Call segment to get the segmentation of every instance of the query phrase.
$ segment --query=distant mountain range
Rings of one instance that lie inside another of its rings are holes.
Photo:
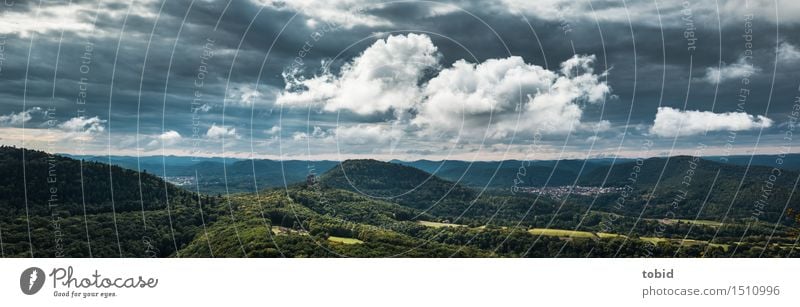
[[[201,158],[170,156],[148,156],[139,158],[128,156],[111,156],[110,163],[128,169],[142,171],[160,176],[166,175],[167,180],[173,181],[178,177],[187,177],[184,181],[189,188],[194,189],[195,183],[203,192],[212,193],[223,193],[253,192],[264,188],[279,187],[303,181],[310,173],[321,174],[336,166],[339,162],[331,161],[310,161],[290,160],[286,161],[212,158]],[[77,156],[65,155],[74,159],[109,163],[109,156]]]
[[[160,176],[166,175],[168,180],[175,177],[188,177],[187,184],[195,182],[195,174],[200,189],[207,192],[223,193],[228,192],[252,192],[258,189],[283,186],[304,181],[309,174],[322,174],[335,167],[340,162],[326,160],[322,161],[247,159],[200,158],[176,156],[147,156],[138,158],[129,156],[93,156],[63,155],[75,159],[108,163],[132,170],[139,170]],[[425,160],[409,161],[393,160],[389,162],[416,168],[446,180],[456,182],[464,186],[495,189],[506,189],[513,186],[520,187],[565,186],[575,184],[600,184],[597,180],[591,181],[587,178],[597,177],[591,172],[601,169],[605,170],[613,164],[618,165],[634,161],[633,159],[619,159],[604,158],[583,160],[545,160],[523,161],[516,160],[496,161],[477,161],[473,162],[452,160],[438,161]],[[778,155],[757,155],[752,157],[748,156],[731,156],[727,157],[711,156],[702,158],[718,163],[725,160],[729,165],[774,167]],[[800,154],[788,154],[783,160],[782,169],[793,171],[800,171]]]

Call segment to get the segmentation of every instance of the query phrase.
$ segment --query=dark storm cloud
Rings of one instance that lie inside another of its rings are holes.
[[[291,131],[305,131],[310,126],[341,123],[379,123],[391,120],[386,114],[363,116],[350,113],[330,114],[313,110],[282,110],[273,101],[285,84],[282,74],[296,61],[305,43],[327,23],[338,27],[313,41],[313,48],[302,57],[303,76],[319,75],[322,61],[338,55],[332,67],[335,71],[387,33],[428,33],[442,56],[444,68],[461,59],[479,63],[489,59],[522,56],[526,62],[553,69],[574,54],[596,55],[596,71],[610,70],[607,77],[614,94],[603,106],[586,106],[585,121],[609,120],[616,130],[605,137],[611,139],[627,125],[651,125],[659,105],[701,110],[720,112],[736,111],[740,83],[737,78],[717,85],[701,81],[707,69],[736,63],[745,50],[743,16],[723,16],[720,29],[712,16],[695,16],[696,47],[689,53],[684,35],[688,30],[678,6],[661,7],[663,28],[657,26],[658,21],[633,18],[631,24],[610,17],[597,20],[567,16],[548,18],[479,1],[453,1],[468,12],[429,3],[365,4],[363,14],[384,20],[386,24],[337,24],[315,14],[314,10],[302,11],[250,1],[193,1],[165,1],[122,1],[112,2],[74,1],[72,6],[81,8],[72,16],[50,15],[46,9],[40,18],[70,18],[64,22],[90,24],[97,12],[96,34],[90,35],[86,29],[65,31],[49,30],[31,34],[5,33],[0,98],[0,116],[23,111],[23,96],[26,107],[59,105],[58,120],[65,121],[77,116],[75,102],[83,78],[87,78],[89,99],[84,114],[108,120],[114,133],[157,135],[166,130],[175,130],[185,137],[192,135],[193,123],[200,122],[203,133],[213,124],[221,125],[224,111],[225,125],[235,127],[240,134],[266,137],[265,132],[280,122],[286,126],[280,134],[291,137]],[[758,16],[753,23],[753,63],[759,71],[750,78],[752,92],[743,110],[750,114],[763,114],[782,122],[791,110],[791,98],[796,95],[798,63],[777,65],[776,84],[771,84],[776,48],[780,42],[800,46],[797,24],[776,24],[766,16]],[[36,15],[38,2],[17,0],[3,12]],[[200,101],[211,108],[192,117],[192,101],[196,90],[202,93]],[[90,42],[92,50],[89,74],[81,74],[82,58]],[[593,8],[598,11],[615,8],[611,2],[596,1]],[[261,95],[249,102],[240,101],[245,93],[257,89]],[[67,6],[64,2],[45,1],[43,7]],[[195,85],[201,66],[204,73],[202,88]],[[130,3],[131,13],[125,23],[124,33],[120,32]],[[204,47],[209,47],[214,56],[204,59]],[[642,136],[646,130],[629,129],[629,133]],[[681,142],[684,147],[695,142],[690,138]],[[766,133],[778,133],[775,126]]]

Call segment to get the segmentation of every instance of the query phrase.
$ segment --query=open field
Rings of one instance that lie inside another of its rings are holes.
[[[352,238],[339,237],[333,236],[329,236],[327,240],[333,242],[345,244],[363,244],[364,242],[360,240]]]
[[[550,236],[565,237],[590,238],[594,238],[598,237],[593,233],[584,231],[578,231],[559,229],[550,229],[538,228],[528,229],[528,232],[534,235]]]
[[[600,238],[625,238],[626,236],[621,234],[609,233],[599,232],[601,233],[597,233],[597,236]]]
[[[564,238],[606,239],[621,238],[627,238],[627,236],[622,234],[600,232],[596,233],[585,231],[579,231],[563,229],[543,228],[534,228],[526,230],[529,234],[537,236],[544,236]],[[711,247],[719,247],[727,252],[730,246],[729,244],[710,243],[704,240],[672,238],[656,237],[640,237],[632,240],[638,240],[655,244],[669,242],[675,245],[691,246],[698,245],[708,245]],[[683,223],[693,223],[699,225],[703,225],[717,227],[723,224],[719,222],[706,220],[684,220],[670,220],[669,223],[675,223],[679,221]],[[467,227],[466,225],[425,221],[416,222],[425,226],[434,228],[451,227]],[[485,225],[473,229],[486,229]],[[654,221],[662,221],[655,219],[650,219]],[[505,226],[501,229],[507,229]]]
[[[466,227],[466,225],[447,223],[436,222],[426,221],[418,221],[417,223],[427,227],[437,228],[446,227]]]

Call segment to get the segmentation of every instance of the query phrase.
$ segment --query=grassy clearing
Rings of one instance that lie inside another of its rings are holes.
[[[534,235],[566,237],[589,238],[593,238],[598,237],[594,233],[583,231],[578,231],[558,229],[552,229],[534,228],[527,231]]]
[[[426,221],[418,221],[417,223],[427,227],[437,228],[448,227],[466,227],[466,225],[447,223],[436,222]]]
[[[600,238],[625,238],[626,236],[621,234],[609,233],[599,232],[601,233],[597,233],[597,236]]]
[[[272,226],[271,229],[273,233],[277,235],[282,234],[286,234],[286,230],[283,229],[283,227],[276,226]]]
[[[364,242],[360,240],[352,238],[339,237],[333,236],[328,236],[327,240],[332,242],[346,244],[363,244]]]
[[[659,244],[657,243],[665,242],[669,241],[669,239],[660,237],[639,237],[639,240],[647,242],[654,244]]]
[[[483,225],[475,228],[483,230],[489,228],[495,229],[499,229],[506,230],[510,228],[506,226],[491,226],[487,227],[487,225]]]
[[[702,220],[680,219],[645,219],[651,221],[655,221],[663,224],[670,225],[675,224],[679,222],[682,223],[698,225],[709,226],[714,227],[718,227],[723,226],[721,222],[709,220]]]

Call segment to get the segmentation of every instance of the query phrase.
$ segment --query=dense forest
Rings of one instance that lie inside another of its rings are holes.
[[[0,245],[3,257],[729,257],[796,257],[800,216],[800,200],[793,190],[798,173],[784,168],[777,177],[773,167],[727,164],[689,157],[658,158],[609,162],[530,163],[522,176],[517,165],[514,170],[492,171],[493,165],[476,165],[470,178],[491,176],[508,182],[507,188],[475,186],[454,178],[467,164],[426,164],[390,163],[371,160],[350,160],[331,165],[322,171],[289,163],[294,173],[286,186],[257,188],[252,179],[253,160],[235,161],[250,166],[250,193],[230,193],[171,185],[151,170],[139,172],[114,165],[10,147],[0,148],[0,168],[5,175],[0,181]],[[515,179],[523,187],[553,185],[547,178],[557,178],[557,185],[597,186],[598,193],[551,194],[511,189]],[[287,178],[273,165],[269,171],[255,173],[282,182]],[[438,176],[445,165],[450,175]]]

